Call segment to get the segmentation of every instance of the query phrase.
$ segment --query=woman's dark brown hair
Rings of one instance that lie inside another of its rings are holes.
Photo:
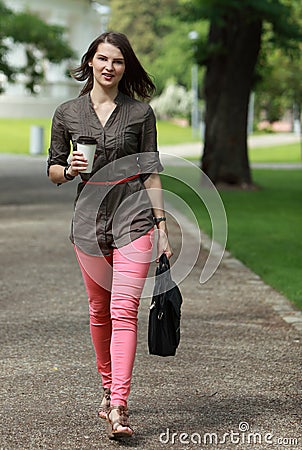
[[[124,34],[111,31],[102,34],[91,43],[87,51],[83,56],[81,60],[81,65],[70,72],[73,78],[79,81],[87,81],[80,93],[80,97],[91,91],[93,87],[93,69],[88,64],[93,58],[98,48],[99,44],[104,43],[108,43],[118,48],[121,52],[125,61],[125,72],[119,84],[119,91],[133,98],[136,96],[142,99],[147,99],[151,97],[155,90],[155,86],[150,77],[144,69],[136,56],[128,39]]]

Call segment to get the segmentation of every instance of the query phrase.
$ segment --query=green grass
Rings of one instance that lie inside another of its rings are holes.
[[[262,187],[259,191],[232,191],[220,192],[226,210],[228,222],[228,236],[227,249],[236,257],[258,274],[263,280],[290,299],[298,307],[302,310],[302,266],[301,262],[302,248],[301,232],[302,228],[302,171],[296,170],[253,170],[254,181]],[[198,198],[189,188],[173,179],[163,176],[163,185],[165,189],[171,190],[186,200],[194,211],[201,229],[211,235],[211,224],[207,211]],[[182,180],[188,168],[172,168],[174,174]],[[190,185],[198,186],[198,180],[192,178]]]
[[[37,118],[15,119],[4,119],[0,118],[0,134],[1,138],[0,147],[0,153],[27,154],[29,154],[30,140],[30,132],[31,126],[42,126],[44,129],[44,152],[46,153],[48,147],[50,132],[50,119]]]
[[[279,146],[268,147],[254,148],[249,149],[249,158],[251,162],[301,162],[302,159],[301,154],[301,148],[299,143],[295,144],[290,144]]]
[[[0,153],[29,154],[30,138],[30,128],[34,125],[42,126],[44,129],[44,153],[46,153],[49,145],[50,137],[51,119],[27,118],[25,119],[0,119],[0,132],[1,138],[0,149]],[[165,121],[158,121],[158,139],[159,145],[169,145],[185,143],[195,141],[192,137],[192,132],[190,127],[184,127]]]
[[[167,145],[172,145],[185,143],[196,142],[200,141],[200,139],[193,139],[192,134],[192,129],[189,127],[182,127],[173,123],[166,121],[158,121],[157,125],[158,133],[158,142],[160,146]]]

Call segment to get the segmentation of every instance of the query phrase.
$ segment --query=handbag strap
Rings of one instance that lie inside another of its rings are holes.
[[[158,266],[156,270],[156,274],[159,275],[164,273],[167,272],[170,274],[170,265],[169,260],[164,252],[160,257],[159,260]]]
[[[170,269],[170,265],[169,260],[165,253],[162,253],[162,254],[159,259],[159,265],[163,267],[164,266],[166,266],[165,270],[169,270]]]

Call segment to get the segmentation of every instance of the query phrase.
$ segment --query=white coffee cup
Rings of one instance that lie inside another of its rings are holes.
[[[97,140],[92,137],[86,136],[80,136],[77,140],[77,151],[82,152],[87,161],[88,165],[86,169],[85,170],[81,170],[81,173],[91,173],[93,165],[96,148],[96,141]]]

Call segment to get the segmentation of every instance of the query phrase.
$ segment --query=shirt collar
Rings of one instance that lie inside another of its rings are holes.
[[[118,105],[122,104],[123,103],[124,103],[125,94],[123,94],[123,93],[119,91],[115,99],[114,98],[114,102]]]
[[[118,105],[123,104],[124,102],[125,96],[126,95],[119,91],[116,97],[115,96],[114,102]],[[93,106],[90,94],[90,90],[86,95],[91,106]]]

